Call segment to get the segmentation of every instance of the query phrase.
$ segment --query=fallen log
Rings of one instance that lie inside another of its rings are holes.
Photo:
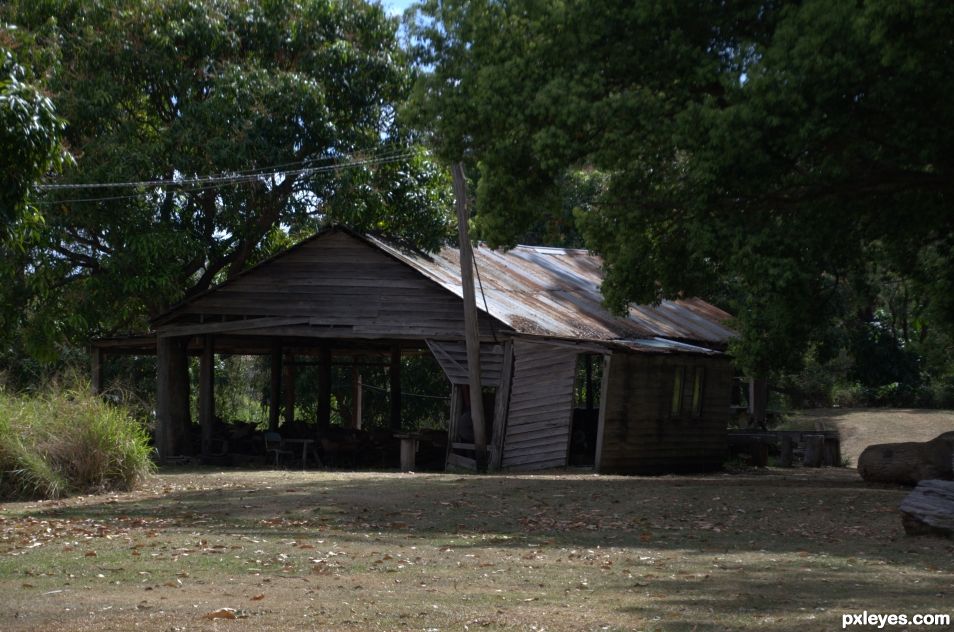
[[[935,535],[954,538],[954,482],[939,480],[925,480],[920,482],[914,490],[905,497],[900,506],[902,514],[902,524],[907,535]]]
[[[954,456],[954,432],[947,432],[927,442],[913,442],[878,444],[867,447],[858,458],[858,472],[866,482],[873,482],[909,485],[915,485],[922,480],[933,479],[954,480],[952,468],[952,456]]]

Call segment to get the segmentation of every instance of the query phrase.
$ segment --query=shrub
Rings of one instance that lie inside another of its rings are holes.
[[[83,391],[51,388],[47,393],[28,395],[14,395],[0,391],[0,498],[57,498],[69,494],[131,489],[153,469],[147,435],[142,425],[132,418],[126,410]]]

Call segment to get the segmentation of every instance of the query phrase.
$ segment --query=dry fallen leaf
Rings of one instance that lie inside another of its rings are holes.
[[[259,594],[252,597],[251,596],[251,601],[258,601],[264,599],[265,595],[264,592],[263,594]]]
[[[204,614],[204,618],[209,620],[220,619],[237,619],[236,610],[233,608],[221,608]]]

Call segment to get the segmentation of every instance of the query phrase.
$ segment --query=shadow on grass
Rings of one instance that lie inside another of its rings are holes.
[[[874,539],[881,545],[903,536],[895,510],[904,492],[895,488],[869,488],[846,473],[821,473],[774,475],[714,475],[647,478],[576,476],[362,475],[358,476],[288,473],[288,479],[255,481],[255,472],[235,472],[243,484],[207,489],[179,489],[157,496],[46,509],[34,515],[110,521],[119,517],[168,520],[175,527],[201,527],[211,533],[305,537],[326,529],[340,532],[340,536],[451,539],[464,535],[495,536],[497,546],[526,546],[528,540],[566,547],[609,546],[639,548],[720,551],[802,551],[838,555]],[[192,479],[220,475],[196,472],[183,474]],[[486,545],[479,539],[473,539],[473,547]]]

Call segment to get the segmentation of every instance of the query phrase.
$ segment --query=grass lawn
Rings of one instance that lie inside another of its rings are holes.
[[[5,630],[474,630],[839,630],[844,612],[954,613],[954,541],[905,538],[896,509],[905,490],[865,486],[853,470],[824,469],[649,478],[560,473],[534,476],[476,476],[366,473],[163,471],[138,492],[31,503],[5,503],[0,512],[0,629]],[[202,615],[224,607],[237,609],[237,620],[207,619]]]

